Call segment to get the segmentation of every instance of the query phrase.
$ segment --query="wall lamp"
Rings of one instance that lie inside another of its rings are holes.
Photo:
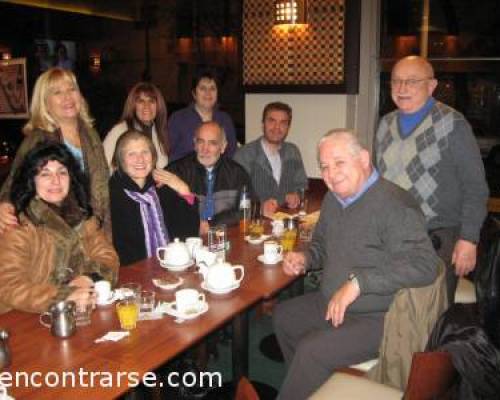
[[[275,0],[275,25],[292,24],[290,25],[301,24],[307,24],[307,0]]]

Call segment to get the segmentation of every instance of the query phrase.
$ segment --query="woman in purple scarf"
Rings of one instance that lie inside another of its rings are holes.
[[[173,174],[168,186],[164,186],[157,188],[151,174],[156,162],[157,154],[151,139],[139,132],[131,130],[122,135],[118,140],[113,158],[113,162],[116,169],[111,178],[109,183],[111,202],[111,215],[113,231],[113,243],[119,255],[121,265],[127,265],[154,255],[158,247],[164,246],[171,240],[177,237],[183,240],[187,237],[198,235],[199,225],[198,206],[193,195],[187,195],[189,188]]]

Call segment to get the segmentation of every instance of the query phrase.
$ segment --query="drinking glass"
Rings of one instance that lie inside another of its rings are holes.
[[[307,215],[307,211],[308,203],[307,192],[304,190],[300,190],[302,191],[299,191],[300,200],[299,207],[299,214],[300,216],[304,216]]]
[[[130,297],[119,301],[117,304],[117,312],[120,323],[121,329],[127,330],[131,330],[136,328],[137,321],[139,312],[139,306],[135,298]]]
[[[141,284],[133,282],[129,282],[131,283],[127,283],[123,284],[120,288],[120,291],[123,297],[126,298],[131,298],[135,299],[135,300],[138,304],[140,300],[141,288],[142,290]]]
[[[93,308],[91,303],[89,303],[83,306],[78,306],[76,307],[75,316],[76,325],[79,326],[85,326],[90,324],[91,322],[91,315]]]
[[[217,225],[209,228],[208,235],[208,247],[210,252],[217,253],[225,252],[227,246],[227,242],[226,225],[222,224],[221,225]]]
[[[293,251],[297,236],[297,230],[295,229],[286,229],[281,238],[281,244],[283,248],[283,251]]]
[[[143,290],[141,291],[140,304],[140,312],[143,313],[152,313],[155,307],[155,291]]]

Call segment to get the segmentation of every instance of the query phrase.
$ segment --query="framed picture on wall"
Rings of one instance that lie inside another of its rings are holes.
[[[15,58],[17,59],[0,60],[0,119],[12,119],[17,118],[21,119],[28,118],[28,98],[27,87],[26,58]]]

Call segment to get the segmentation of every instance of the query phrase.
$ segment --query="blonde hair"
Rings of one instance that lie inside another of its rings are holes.
[[[28,134],[35,129],[41,129],[50,132],[54,132],[59,126],[56,120],[50,114],[47,107],[47,99],[51,91],[55,85],[62,81],[67,81],[74,85],[81,97],[81,106],[79,116],[80,120],[90,129],[93,125],[93,120],[90,115],[88,110],[88,106],[80,91],[75,75],[71,71],[57,67],[52,67],[39,76],[35,84],[31,100],[30,113],[30,119],[24,127],[23,132]]]

